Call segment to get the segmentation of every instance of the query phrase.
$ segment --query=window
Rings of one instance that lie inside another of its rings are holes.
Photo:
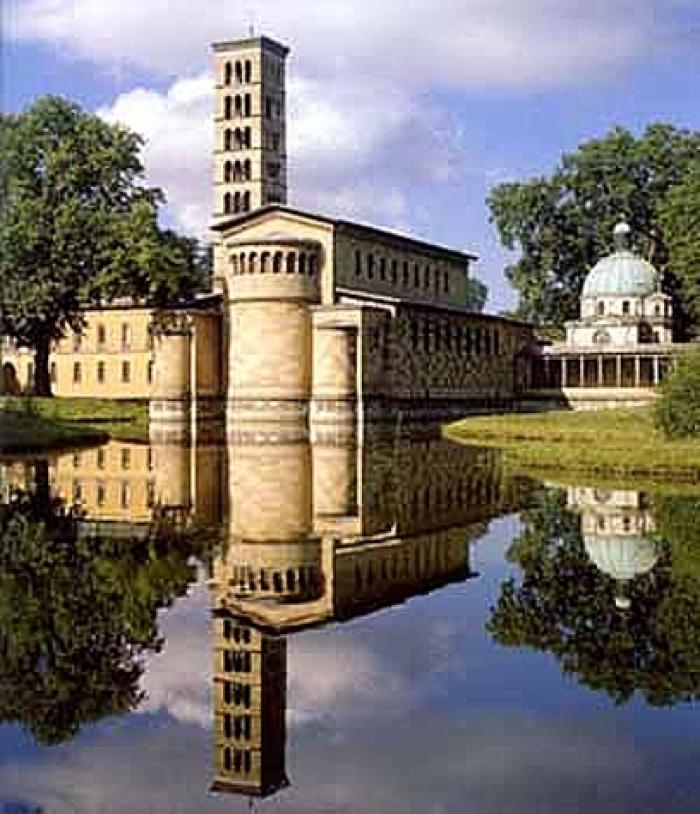
[[[100,360],[97,364],[97,372],[96,377],[98,383],[104,383],[105,379],[105,362]]]
[[[55,362],[50,363],[50,379],[53,384],[57,381],[57,366]]]
[[[245,82],[249,84],[252,80],[252,64],[250,60],[246,60],[245,65]]]
[[[106,491],[105,487],[104,482],[98,481],[97,485],[96,496],[97,505],[102,508],[105,504],[106,498]]]
[[[73,501],[76,503],[82,501],[82,486],[80,481],[74,479],[72,487]]]
[[[77,384],[81,383],[82,379],[82,370],[80,362],[76,362],[73,366],[73,383]]]
[[[121,487],[120,499],[121,503],[121,507],[124,509],[128,509],[130,504],[131,494],[130,485],[126,482],[122,482]]]
[[[361,254],[360,250],[355,250],[355,275],[360,276],[362,272],[362,261]]]
[[[129,448],[123,448],[121,451],[121,467],[124,471],[130,469],[131,461],[131,452]]]
[[[625,316],[630,314],[630,302],[628,301],[623,301],[622,306],[622,312]]]
[[[228,120],[232,118],[232,99],[229,95],[224,98],[224,118]]]
[[[121,381],[124,383],[129,383],[131,379],[131,373],[130,362],[124,361],[121,368]]]
[[[224,85],[230,85],[232,80],[232,66],[230,62],[226,62],[224,66]]]
[[[603,301],[599,301],[597,305],[597,312],[599,316],[600,316],[604,315],[605,311],[605,305]]]
[[[96,464],[98,469],[102,470],[105,466],[105,452],[104,448],[99,448],[97,451],[97,457]]]
[[[147,384],[153,384],[154,364],[153,360],[150,360],[147,365]]]
[[[121,344],[122,350],[129,350],[131,345],[131,328],[129,324],[125,323],[121,327]]]
[[[82,338],[81,333],[73,333],[73,339],[72,346],[74,352],[79,352],[81,348]]]
[[[103,324],[99,324],[97,330],[97,341],[98,347],[104,346],[106,342],[106,328]]]

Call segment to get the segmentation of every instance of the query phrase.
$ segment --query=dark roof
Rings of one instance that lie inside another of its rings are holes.
[[[399,233],[386,230],[370,225],[330,217],[279,204],[270,204],[241,215],[235,215],[225,219],[218,220],[211,228],[215,231],[223,231],[231,226],[248,222],[263,215],[279,212],[308,218],[334,226],[340,232],[363,232],[385,240],[412,246],[420,250],[440,253],[449,255],[462,262],[476,260],[476,255],[448,248]]]

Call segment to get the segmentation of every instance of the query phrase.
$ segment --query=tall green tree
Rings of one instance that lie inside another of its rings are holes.
[[[158,227],[158,206],[164,200],[160,191],[143,185],[144,170],[139,154],[143,139],[125,128],[108,123],[64,99],[51,96],[40,98],[22,114],[0,117],[0,187],[3,196],[0,211],[0,333],[35,351],[35,388],[38,395],[50,395],[49,356],[51,345],[70,329],[80,331],[83,325],[82,308],[119,296],[128,296],[156,303],[188,294],[199,284],[198,269],[193,264],[196,244]]]
[[[141,700],[140,682],[146,654],[159,651],[163,641],[158,629],[157,611],[184,593],[196,574],[190,558],[202,551],[199,537],[176,531],[165,523],[154,525],[147,539],[109,536],[96,532],[87,533],[77,513],[49,495],[47,463],[38,463],[36,490],[15,492],[9,503],[0,506],[0,723],[19,722],[42,744],[57,744],[73,737],[82,726],[107,716],[125,713],[135,708]]]
[[[678,129],[666,124],[652,124],[638,138],[624,128],[615,128],[603,138],[587,141],[572,153],[564,155],[552,175],[498,185],[490,192],[487,203],[504,247],[518,254],[505,273],[519,294],[518,315],[536,323],[562,326],[566,320],[577,318],[582,284],[593,263],[612,250],[612,228],[623,217],[632,225],[638,250],[665,275],[667,290],[679,297],[679,329],[688,332],[700,311],[697,263],[688,265],[688,258],[694,252],[682,235],[698,210],[698,185],[687,180],[696,176],[700,150],[700,133]]]
[[[528,510],[523,513],[524,531],[507,556],[521,567],[522,577],[505,581],[486,627],[497,642],[506,646],[527,647],[554,655],[564,673],[576,677],[582,684],[609,695],[618,705],[626,702],[639,692],[651,706],[666,706],[700,700],[700,633],[697,622],[700,606],[700,583],[697,571],[687,566],[686,557],[694,539],[689,536],[700,524],[698,499],[683,496],[661,499],[660,510],[654,511],[659,523],[659,558],[652,572],[637,578],[628,586],[631,608],[621,613],[612,600],[617,589],[613,580],[594,565],[585,549],[578,516],[567,508],[563,490],[543,490]]]

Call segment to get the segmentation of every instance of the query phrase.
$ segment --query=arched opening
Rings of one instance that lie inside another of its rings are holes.
[[[243,67],[241,62],[237,61],[235,64],[235,76],[237,84],[243,82]]]
[[[223,81],[225,85],[230,85],[232,80],[232,64],[228,61],[224,65],[224,74]]]
[[[629,315],[631,312],[631,306],[630,301],[626,300],[622,302],[622,311],[623,315]]]
[[[232,101],[231,97],[227,95],[224,99],[224,119],[231,119],[232,115]]]
[[[242,115],[243,105],[243,100],[241,95],[236,95],[234,101],[234,111],[236,116],[238,117]]]
[[[239,182],[243,180],[242,166],[240,161],[236,161],[233,167],[233,182]]]
[[[230,161],[226,161],[224,165],[224,182],[229,184],[232,180],[232,164]]]
[[[360,277],[362,270],[362,258],[360,250],[355,250],[355,275]]]
[[[252,80],[252,64],[250,60],[246,60],[245,65],[245,82],[249,84]]]
[[[251,194],[248,190],[243,194],[242,201],[242,211],[247,213],[250,209],[251,205]]]
[[[224,150],[230,151],[232,147],[232,133],[230,129],[226,129],[224,132]]]
[[[233,210],[232,199],[231,193],[226,192],[223,197],[223,208],[224,214],[231,214]]]
[[[246,127],[244,133],[244,145],[246,149],[252,148],[252,130],[250,127]]]
[[[247,269],[246,264],[246,254],[242,252],[239,256],[240,272],[242,274],[246,273]]]
[[[605,305],[604,301],[599,301],[597,304],[597,314],[600,316],[604,315],[605,311]]]
[[[310,254],[308,260],[308,274],[313,277],[316,273],[317,267],[317,259],[314,254]]]
[[[258,268],[257,253],[253,252],[249,254],[249,273],[254,274],[257,272]]]
[[[246,94],[244,100],[244,117],[250,117],[252,113],[252,98],[250,94]]]
[[[240,193],[237,191],[233,197],[233,212],[236,213],[240,212],[240,205],[241,207],[240,198]]]
[[[248,159],[244,162],[243,169],[243,176],[244,180],[248,181],[252,180],[252,162]]]
[[[305,253],[301,252],[299,256],[299,268],[298,270],[300,275],[305,275],[307,270],[307,257]]]
[[[261,256],[261,273],[268,273],[270,270],[270,252],[263,252]]]
[[[294,252],[288,252],[286,260],[286,274],[292,274],[296,272],[296,256]]]

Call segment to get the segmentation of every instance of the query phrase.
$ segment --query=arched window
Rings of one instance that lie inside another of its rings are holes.
[[[229,184],[232,180],[232,164],[230,161],[226,161],[224,165],[224,182]]]
[[[233,197],[233,212],[238,214],[241,210],[241,196],[240,192],[236,192]]]
[[[605,305],[604,301],[599,301],[597,304],[597,312],[599,316],[600,316],[604,315],[605,311]]]
[[[308,260],[308,272],[310,276],[314,276],[316,274],[317,260],[316,255],[310,253]]]
[[[355,250],[355,275],[360,276],[362,272],[362,256],[360,250]]]
[[[449,273],[446,269],[443,273],[443,287],[444,293],[449,293],[450,286],[449,285]]]
[[[425,289],[428,289],[430,284],[430,267],[426,264],[424,268],[424,275],[423,284]]]
[[[625,300],[622,304],[622,311],[623,315],[629,315],[631,312],[630,301]]]
[[[245,65],[245,82],[249,84],[252,80],[252,64],[250,60],[246,60]]]
[[[249,274],[253,274],[257,273],[258,268],[257,257],[257,253],[253,252],[249,256]]]
[[[231,119],[232,115],[232,101],[231,97],[227,95],[224,99],[224,119]]]
[[[244,163],[243,168],[243,179],[249,182],[252,178],[252,166],[251,162],[248,158]]]
[[[302,251],[299,256],[299,275],[305,275],[307,270],[307,255]]]
[[[367,257],[367,277],[372,280],[374,276],[374,255],[370,252]]]
[[[227,61],[224,65],[224,76],[223,80],[225,85],[230,85],[232,80],[232,67],[231,63]]]
[[[397,281],[398,275],[398,261],[394,258],[391,262],[391,280],[394,285]]]
[[[244,116],[247,117],[251,116],[252,112],[252,98],[250,94],[246,94],[244,100]]]
[[[231,267],[232,275],[237,276],[239,273],[239,262],[238,257],[234,255],[231,259]]]
[[[286,259],[286,273],[291,274],[296,273],[296,257],[294,252],[289,252]]]
[[[379,261],[379,275],[381,280],[384,281],[386,280],[386,257],[381,257]]]
[[[236,161],[233,166],[233,182],[240,182],[242,179],[242,166],[240,161]]]
[[[270,252],[263,252],[261,256],[261,273],[268,273],[270,270]]]
[[[242,252],[239,256],[239,261],[240,273],[242,274],[246,273],[247,269],[246,264],[246,254]]]
[[[657,303],[654,308],[654,312],[655,316],[661,316],[661,304]]]
[[[235,76],[237,84],[243,82],[243,67],[241,62],[237,61],[235,64]]]
[[[230,192],[226,192],[223,197],[223,210],[224,214],[230,214],[233,208],[232,205],[232,197]]]
[[[234,111],[236,116],[238,117],[242,115],[243,104],[242,95],[236,95],[234,99]]]
[[[250,209],[251,205],[251,194],[248,190],[243,194],[242,201],[242,211],[247,213]]]
[[[419,289],[420,285],[419,263],[414,263],[414,287]]]
[[[408,261],[404,261],[402,270],[403,274],[403,286],[408,288],[409,282],[409,265]]]
[[[244,133],[244,145],[246,149],[252,148],[252,130],[250,127],[246,127]]]
[[[280,273],[282,269],[283,255],[281,251],[277,251],[279,252],[275,252],[273,259],[273,273]]]

